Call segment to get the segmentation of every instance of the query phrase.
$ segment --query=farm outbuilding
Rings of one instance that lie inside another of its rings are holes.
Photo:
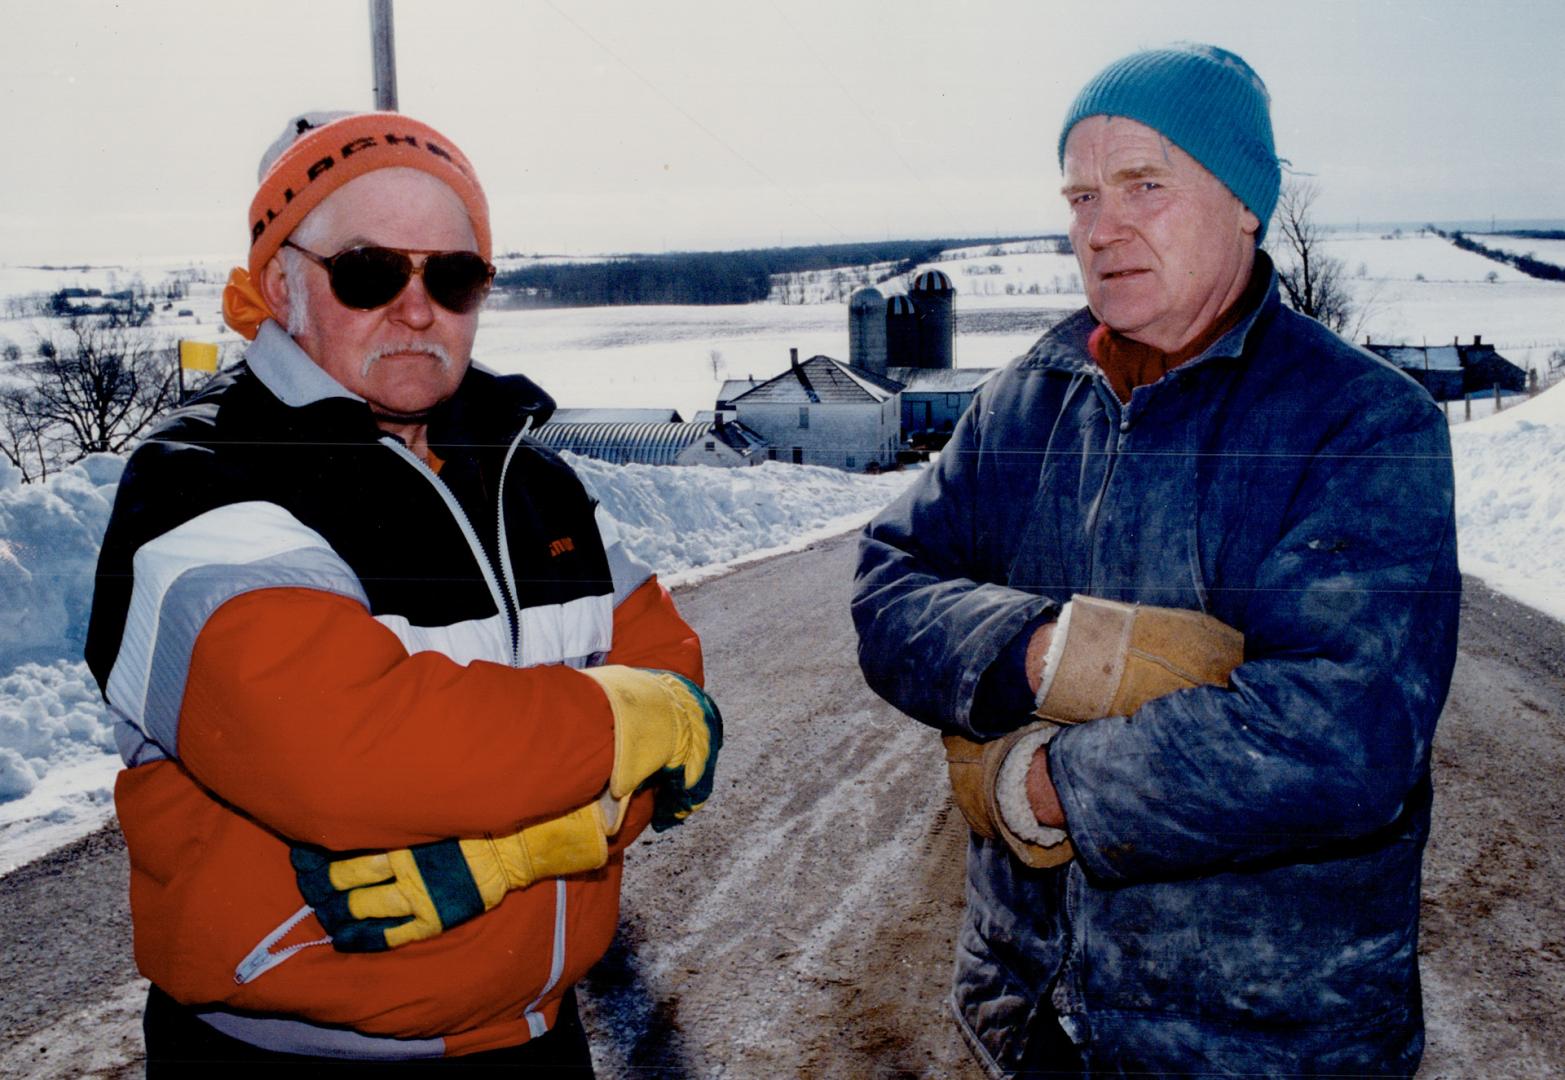
[[[1365,343],[1368,349],[1390,362],[1425,387],[1436,401],[1459,399],[1463,396],[1463,371],[1459,354],[1455,346],[1392,346]]]
[[[757,464],[766,458],[764,440],[740,423],[628,423],[620,422],[586,423],[560,422],[552,419],[535,430],[534,436],[546,446],[618,464],[743,466]]]
[[[1456,346],[1462,358],[1465,393],[1479,393],[1491,390],[1497,385],[1502,389],[1520,392],[1527,388],[1527,374],[1524,369],[1500,355],[1491,344],[1485,344],[1480,336],[1475,336],[1471,344]]]
[[[1479,394],[1492,391],[1497,384],[1502,390],[1521,392],[1527,388],[1527,374],[1522,368],[1501,356],[1492,344],[1485,344],[1479,335],[1469,345],[1454,341],[1449,345],[1432,346],[1384,345],[1366,341],[1365,347],[1392,363],[1426,387],[1437,401],[1460,399],[1466,394]]]
[[[677,409],[665,408],[560,407],[555,410],[551,417],[552,422],[585,424],[614,423],[680,423],[684,421]]]
[[[994,375],[996,368],[923,368],[897,367],[887,369],[887,377],[902,384],[901,405],[901,423],[903,438],[908,441],[928,443],[933,435],[935,443],[944,443],[940,436],[948,436],[980,387]]]
[[[900,435],[900,384],[820,354],[800,364],[795,350],[788,370],[727,400],[741,422],[765,440],[772,459],[850,469],[888,466],[895,461]]]

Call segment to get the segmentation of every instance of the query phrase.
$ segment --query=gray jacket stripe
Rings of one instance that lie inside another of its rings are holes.
[[[320,535],[274,503],[249,502],[220,507],[198,516],[142,546],[133,559],[134,587],[119,652],[109,678],[106,696],[118,714],[172,756],[177,756],[178,720],[195,640],[211,614],[226,601],[251,590],[274,587],[308,588],[347,596],[367,606],[367,599],[356,576]]]
[[[638,588],[653,576],[652,569],[629,552],[620,537],[618,524],[600,503],[595,509],[595,519],[609,563],[613,582],[613,603],[616,607]]]
[[[398,1060],[444,1057],[444,1042],[441,1038],[411,1039],[365,1035],[346,1029],[321,1026],[294,1019],[254,1016],[220,1010],[197,1012],[200,1019],[224,1034],[256,1047],[280,1052],[323,1057],[359,1060]]]

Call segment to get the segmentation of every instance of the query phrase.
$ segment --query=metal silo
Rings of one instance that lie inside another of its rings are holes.
[[[954,290],[950,278],[939,270],[926,270],[914,279],[910,291],[918,312],[918,359],[914,366],[947,369],[954,368]]]
[[[909,296],[895,295],[887,301],[885,311],[886,360],[888,367],[906,367],[919,366],[919,332],[917,307]]]
[[[887,326],[885,316],[885,300],[882,294],[872,286],[866,286],[855,291],[849,298],[849,365],[864,369],[883,376],[887,366]]]

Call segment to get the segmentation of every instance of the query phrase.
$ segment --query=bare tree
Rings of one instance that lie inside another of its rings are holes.
[[[134,331],[78,319],[68,322],[63,340],[47,339],[38,360],[15,367],[16,383],[0,397],[0,451],[30,479],[96,452],[122,452],[177,400],[177,361],[172,348]]]
[[[0,393],[0,454],[19,470],[24,483],[46,479],[52,465],[60,458],[59,447],[51,427],[37,411],[37,403],[26,388],[12,386]]]
[[[1356,319],[1357,309],[1343,259],[1326,254],[1324,229],[1314,221],[1312,209],[1320,191],[1314,182],[1291,179],[1284,181],[1268,243],[1285,296],[1290,306],[1301,313],[1316,319],[1337,333],[1355,337],[1363,318]]]

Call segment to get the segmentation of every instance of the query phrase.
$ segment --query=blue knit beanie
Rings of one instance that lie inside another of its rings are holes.
[[[1059,139],[1059,160],[1063,168],[1066,140],[1075,123],[1092,115],[1110,115],[1131,118],[1163,134],[1218,178],[1261,221],[1257,241],[1263,239],[1279,195],[1281,177],[1269,114],[1270,97],[1260,77],[1238,55],[1208,44],[1180,43],[1165,48],[1134,53],[1109,65],[1083,88],[1068,111]]]

